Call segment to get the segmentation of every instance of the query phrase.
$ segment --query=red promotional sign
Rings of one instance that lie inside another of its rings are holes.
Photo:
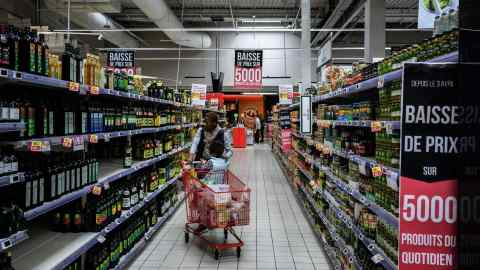
[[[234,83],[234,88],[253,89],[258,89],[262,87],[262,66],[263,52],[258,50],[236,50],[235,53]]]
[[[457,254],[456,250],[457,240],[457,180],[452,180],[440,181],[430,183],[413,179],[406,177],[400,177],[400,219],[399,244],[399,269],[418,270],[439,270],[454,269],[457,264]]]
[[[455,65],[408,64],[404,64],[403,81],[402,112],[400,181],[399,216],[399,249],[398,260],[399,270],[448,270],[459,269],[459,248],[461,240],[458,236],[460,220],[458,210],[460,210],[459,190],[462,154],[475,152],[475,144],[468,135],[468,129],[463,129],[459,125],[463,120],[459,109],[462,104],[459,91],[458,71]],[[443,112],[453,111],[453,114],[437,114],[438,107]]]

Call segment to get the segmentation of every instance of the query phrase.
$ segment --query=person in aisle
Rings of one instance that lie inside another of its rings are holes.
[[[255,122],[255,135],[254,133],[255,139],[255,143],[260,143],[260,139],[261,127],[262,126],[258,111],[256,111]]]
[[[220,127],[218,121],[218,115],[213,112],[209,112],[206,116],[205,123],[204,127],[199,128],[193,140],[192,145],[190,149],[190,160],[192,161],[209,160],[211,157],[209,150],[210,148],[210,144],[214,141],[218,142],[223,144],[225,149],[223,153],[223,157],[229,161],[233,154],[232,147],[232,141],[231,134]]]
[[[264,140],[264,135],[265,123],[266,125],[265,119],[260,119],[261,121],[260,137],[260,142],[262,142],[263,144]]]

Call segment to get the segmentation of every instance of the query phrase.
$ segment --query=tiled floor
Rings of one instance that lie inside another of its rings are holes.
[[[137,259],[128,269],[134,270],[175,269],[200,269],[204,270],[243,269],[287,269],[310,270],[329,270],[329,264],[307,221],[304,217],[290,188],[271,152],[269,146],[265,144],[235,151],[231,169],[238,177],[248,183],[252,190],[251,199],[251,221],[249,226],[239,227],[238,231],[245,243],[239,260],[233,251],[223,253],[218,261],[213,258],[213,252],[206,249],[201,241],[196,239],[186,244],[184,238],[185,207],[181,208],[155,237]],[[221,239],[222,231],[217,236]]]

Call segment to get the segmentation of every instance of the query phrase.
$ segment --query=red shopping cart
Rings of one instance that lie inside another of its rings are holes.
[[[217,171],[217,172],[197,170],[184,170],[183,177],[184,185],[186,196],[187,221],[185,225],[185,241],[188,242],[191,233],[206,242],[208,246],[214,250],[215,259],[219,259],[219,252],[226,249],[236,248],[237,257],[240,257],[243,242],[234,230],[233,226],[241,226],[248,225],[250,220],[250,189],[233,174],[229,171]],[[206,236],[206,232],[215,229],[224,229],[224,242],[219,243],[210,239]],[[227,242],[229,232],[238,242]]]

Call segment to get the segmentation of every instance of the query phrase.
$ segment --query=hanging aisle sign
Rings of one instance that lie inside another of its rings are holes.
[[[293,100],[293,85],[279,85],[279,104],[282,105],[288,105],[292,104]]]
[[[134,68],[135,66],[135,52],[133,51],[108,51],[107,56],[107,66],[111,68],[118,68],[122,69],[127,68]]]
[[[414,63],[404,65],[404,71],[402,103],[400,202],[399,216],[400,221],[399,236],[399,270],[450,270],[457,269],[457,205],[460,159],[466,152],[475,151],[475,137],[469,137],[466,130],[460,128],[461,110],[457,65],[453,64],[434,65]]]
[[[304,134],[311,134],[312,132],[312,105],[311,96],[301,96],[300,109],[300,115],[301,133]]]
[[[259,50],[235,50],[235,56],[234,79],[234,88],[249,89],[258,89],[262,87],[262,71],[263,55],[263,51]]]
[[[191,91],[191,105],[201,106],[205,106],[206,100],[207,85],[203,84],[192,84]]]

